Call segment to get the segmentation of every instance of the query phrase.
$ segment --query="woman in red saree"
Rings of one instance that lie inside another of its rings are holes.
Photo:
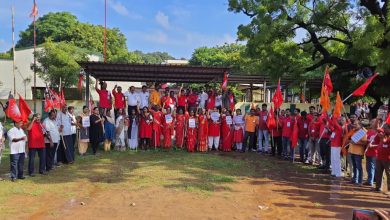
[[[162,126],[163,124],[162,133],[164,138],[163,145],[164,148],[167,149],[171,148],[172,144],[172,139],[174,122],[174,117],[172,114],[171,107],[169,107],[165,110],[168,111],[163,115],[162,120]]]
[[[204,110],[203,108],[198,116],[198,151],[201,152],[207,152],[207,148],[208,130],[208,121],[205,108]]]
[[[148,147],[150,147],[150,141],[152,137],[152,130],[153,118],[149,111],[147,107],[144,107],[143,110],[140,121],[139,134],[139,135],[141,142],[141,148],[145,150],[147,150]]]
[[[183,148],[184,144],[185,130],[185,121],[186,119],[184,114],[183,109],[179,108],[181,109],[178,108],[178,113],[176,116],[176,147],[181,148]]]
[[[192,108],[190,111],[190,114],[186,124],[187,130],[187,148],[188,152],[194,152],[197,140],[197,119],[195,115],[195,112]]]
[[[154,148],[159,148],[161,145],[162,124],[162,117],[163,115],[158,106],[155,106],[151,111],[153,118],[153,132],[152,143]]]
[[[231,151],[232,147],[233,136],[232,125],[232,117],[230,111],[226,111],[225,114],[222,115],[222,130],[221,134],[222,138],[222,150],[226,152],[227,152]]]

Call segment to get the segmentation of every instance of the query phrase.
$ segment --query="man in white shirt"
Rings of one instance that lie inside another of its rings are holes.
[[[204,90],[203,88],[202,91],[200,95],[199,96],[199,108],[205,109],[203,108],[207,107],[204,105],[206,105],[206,101],[208,100],[208,95]]]
[[[43,126],[46,130],[50,136],[50,138],[47,137],[49,136],[45,136],[46,157],[46,171],[49,171],[53,169],[54,159],[55,154],[57,150],[58,144],[60,140],[59,128],[58,123],[56,120],[57,115],[55,111],[50,111],[49,114],[48,118],[44,119]]]
[[[219,111],[220,113],[222,109],[222,95],[221,91],[218,91],[217,95],[216,96],[215,102],[215,106]]]
[[[131,113],[134,108],[137,112],[137,109],[140,103],[139,96],[135,91],[135,87],[133,86],[131,86],[128,91],[125,92],[124,96],[126,97],[128,105],[128,114],[132,114]]]
[[[73,141],[71,128],[72,124],[72,119],[68,113],[66,104],[62,107],[62,111],[58,112],[57,117],[57,122],[59,127],[60,135],[60,143],[57,152],[57,162],[62,163],[67,163],[71,164],[74,162],[74,158],[72,152],[74,152],[74,145]]]
[[[145,107],[149,107],[149,91],[148,93],[147,88],[144,84],[144,86],[142,86],[142,90],[139,94],[140,100],[140,109],[143,109]]]
[[[26,179],[23,175],[24,164],[25,154],[25,148],[27,140],[27,136],[26,135],[21,127],[23,123],[21,120],[19,121],[15,121],[14,123],[14,127],[9,130],[7,134],[9,140],[10,152],[10,157],[11,175],[11,179],[13,182],[17,179]]]

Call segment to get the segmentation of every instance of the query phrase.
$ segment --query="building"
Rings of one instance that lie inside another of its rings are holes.
[[[15,52],[15,70],[16,88],[16,92],[23,96],[27,100],[32,100],[32,90],[34,86],[34,73],[31,67],[34,61],[33,48],[25,48],[23,49],[17,49]],[[8,60],[0,59],[0,100],[4,100],[8,99],[9,92],[13,93],[14,89],[14,78],[12,69],[13,67],[13,60]],[[127,82],[107,82],[109,89],[112,89],[116,84],[122,87],[124,91],[133,85],[139,89],[142,85],[141,83]],[[46,87],[46,82],[37,75],[36,79],[36,83],[37,89],[42,89]],[[96,62],[102,60],[102,56],[98,55],[89,55],[89,61]],[[94,100],[98,99],[97,93],[92,91],[92,96]],[[37,50],[41,50],[42,48],[37,47]]]

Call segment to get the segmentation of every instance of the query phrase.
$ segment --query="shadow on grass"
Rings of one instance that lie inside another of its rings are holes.
[[[313,206],[302,206],[300,208],[328,210],[336,215],[331,216],[323,215],[311,215],[310,218],[336,218],[345,219],[351,216],[352,208],[360,207],[371,208],[383,208],[390,207],[390,201],[385,199],[381,195],[372,193],[368,194],[369,188],[351,186],[344,180],[334,180],[327,174],[320,173],[313,167],[300,164],[294,164],[274,158],[251,153],[243,154],[233,152],[227,153],[222,152],[204,153],[188,153],[182,150],[164,152],[157,151],[117,152],[102,153],[98,156],[77,157],[75,164],[61,167],[56,169],[47,176],[40,176],[26,180],[38,184],[57,184],[84,181],[94,184],[125,184],[137,187],[161,186],[172,189],[179,189],[191,192],[205,192],[234,191],[230,185],[245,178],[255,186],[272,183],[274,186],[273,193],[286,196],[289,201],[285,203],[272,204],[277,207],[288,208],[298,207],[293,201],[311,201]],[[6,156],[0,167],[0,174],[8,173],[9,161]]]

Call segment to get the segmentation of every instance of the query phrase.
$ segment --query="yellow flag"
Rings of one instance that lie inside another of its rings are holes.
[[[333,116],[336,117],[340,117],[341,115],[341,111],[343,107],[343,103],[339,93],[338,91],[337,94],[336,98],[335,107],[333,112]]]

